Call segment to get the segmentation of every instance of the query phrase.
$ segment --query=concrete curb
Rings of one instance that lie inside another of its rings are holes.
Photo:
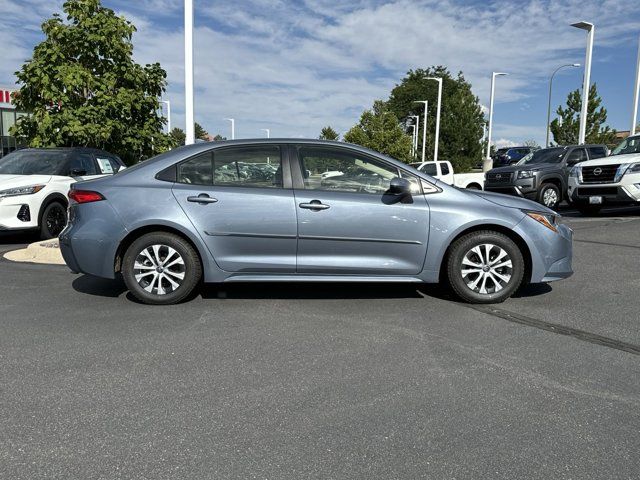
[[[3,255],[5,259],[16,262],[23,262],[40,264],[61,265],[66,265],[60,252],[58,238],[49,240],[32,243],[27,248],[8,252]]]

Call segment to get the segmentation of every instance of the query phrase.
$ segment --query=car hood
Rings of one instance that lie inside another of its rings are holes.
[[[467,190],[465,191],[470,194],[497,205],[504,207],[532,211],[557,215],[556,212],[534,201],[525,199],[520,197],[491,192]]]
[[[640,162],[640,154],[622,154],[620,155],[615,155],[607,157],[581,162],[578,164],[581,166],[595,166],[614,165],[632,163]]]
[[[48,175],[15,175],[9,174],[7,175],[0,175],[0,190],[4,190],[12,188],[50,183],[52,176]]]
[[[540,163],[542,164],[518,165],[514,165],[494,168],[489,171],[491,173],[511,173],[521,171],[535,171],[550,170],[559,169],[560,164],[548,163]]]

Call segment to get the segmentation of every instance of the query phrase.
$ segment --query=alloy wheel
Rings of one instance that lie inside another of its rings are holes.
[[[54,204],[47,213],[45,220],[46,227],[49,233],[53,237],[57,237],[62,231],[66,225],[66,216],[64,208],[61,206]]]
[[[161,244],[154,244],[143,249],[135,258],[133,269],[133,273],[136,281],[142,289],[151,294],[160,295],[164,295],[169,294],[175,291],[181,286],[185,279],[186,271],[185,262],[182,256],[173,248],[169,246]]]
[[[461,268],[461,275],[468,288],[476,293],[483,294],[493,294],[498,292],[505,288],[512,278],[513,272],[513,262],[509,255],[503,248],[493,244],[487,243],[475,246],[466,253],[463,258]]]
[[[556,205],[558,202],[558,196],[557,192],[553,189],[549,188],[544,192],[543,197],[543,201],[544,205],[548,207],[552,207]]]

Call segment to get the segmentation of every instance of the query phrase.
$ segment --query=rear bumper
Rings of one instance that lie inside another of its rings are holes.
[[[63,258],[71,270],[76,273],[83,273],[111,279],[115,278],[115,272],[114,263],[120,240],[126,236],[127,232],[122,222],[107,201],[102,201],[78,205],[71,205],[69,209],[69,221],[67,226],[59,236],[60,248]]]

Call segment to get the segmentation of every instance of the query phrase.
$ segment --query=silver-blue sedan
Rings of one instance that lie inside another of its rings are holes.
[[[143,303],[172,304],[188,298],[200,282],[260,282],[271,281],[352,282],[447,282],[461,299],[475,303],[499,303],[512,295],[521,285],[565,279],[572,274],[572,230],[557,222],[558,214],[536,203],[521,198],[460,189],[445,184],[398,161],[364,148],[344,143],[294,139],[268,139],[195,144],[168,152],[107,178],[74,184],[70,192],[69,223],[60,237],[61,252],[72,271],[113,279],[120,272],[130,292]]]

